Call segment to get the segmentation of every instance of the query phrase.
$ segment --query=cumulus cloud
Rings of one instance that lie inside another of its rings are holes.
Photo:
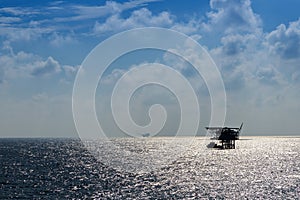
[[[284,59],[290,59],[299,58],[300,56],[300,19],[297,20],[299,21],[292,22],[290,23],[288,27],[287,27],[283,24],[279,25],[275,30],[268,34],[266,38],[271,50],[272,51],[276,54],[281,56]]]
[[[206,29],[209,31],[215,31],[229,33],[239,33],[243,32],[248,33],[257,31],[261,25],[261,21],[259,16],[252,11],[250,0],[211,0],[210,5],[213,11],[209,12],[207,15],[209,19],[208,23],[205,24]]]
[[[222,36],[220,45],[216,48],[210,50],[211,54],[221,70],[223,75],[226,87],[231,89],[235,88],[238,89],[249,90],[249,93],[255,91],[255,88],[259,87],[261,88],[266,87],[270,89],[263,92],[263,96],[267,98],[272,95],[273,92],[271,88],[278,90],[284,90],[293,84],[291,81],[297,82],[298,76],[295,71],[299,65],[300,48],[299,19],[298,21],[290,23],[287,28],[284,24],[280,25],[272,32],[263,34],[259,33],[248,33],[244,34],[226,33]]]
[[[220,40],[222,41],[220,46],[210,51],[212,56],[219,67],[222,73],[226,88],[228,89],[227,92],[241,92],[248,89],[249,93],[254,92],[256,87],[271,87],[273,88],[286,87],[285,73],[282,72],[278,69],[281,67],[277,60],[269,58],[272,57],[270,53],[263,43],[264,37],[251,34],[243,35],[235,35],[234,34],[225,36]],[[265,92],[264,95],[268,96],[271,93]]]
[[[202,27],[201,24],[202,23],[200,19],[196,18],[192,18],[187,22],[178,22],[174,23],[174,25],[170,28],[172,29],[186,34],[193,37],[193,39],[197,40],[201,39],[202,35],[201,37],[200,31]]]
[[[173,15],[169,11],[164,11],[156,14],[152,13],[149,9],[145,8],[140,8],[142,9],[134,10],[127,18],[122,16],[122,13],[118,13],[110,16],[103,22],[96,22],[94,26],[93,31],[95,34],[99,34],[109,32],[117,32],[122,31],[133,28],[148,27],[152,26],[155,27],[160,27],[169,28],[186,34],[192,37],[196,40],[202,39],[201,31],[202,27],[200,19],[196,18],[192,18],[187,21],[180,21]]]
[[[186,62],[183,58],[177,56],[177,55],[167,52],[163,55],[164,63],[165,61],[167,65],[171,66],[179,71],[183,71],[188,68],[189,64],[188,66],[187,60]],[[173,51],[175,51],[174,49]],[[177,51],[176,53],[178,53]]]
[[[63,65],[64,60],[57,60],[52,54],[40,56],[29,52],[32,50],[28,49],[15,53],[9,45],[18,45],[19,49],[23,43],[36,39],[42,42],[44,38],[50,39],[51,48],[57,47],[63,44],[74,42],[74,35],[78,33],[78,39],[93,28],[95,34],[113,33],[133,28],[149,26],[156,26],[170,28],[191,35],[195,39],[214,44],[206,47],[219,67],[224,81],[228,96],[228,104],[233,105],[235,109],[230,110],[228,118],[235,120],[234,116],[230,116],[230,112],[239,112],[243,110],[242,114],[235,114],[251,121],[256,125],[258,120],[264,121],[267,116],[274,116],[281,111],[290,114],[285,110],[289,105],[294,112],[293,116],[298,120],[299,110],[295,111],[294,107],[299,107],[299,97],[298,90],[300,82],[299,64],[300,52],[300,19],[289,24],[282,24],[269,33],[263,32],[261,18],[252,10],[250,0],[210,0],[211,11],[205,16],[196,15],[183,22],[169,11],[159,12],[153,11],[144,7],[147,3],[157,0],[135,0],[120,3],[113,1],[108,1],[101,6],[91,6],[67,5],[68,13],[54,4],[50,7],[44,7],[41,11],[19,7],[9,8],[0,8],[1,37],[8,41],[4,46],[7,52],[1,51],[0,58],[0,84],[14,80],[18,83],[20,76],[23,82],[36,84],[36,77],[47,77],[43,81],[47,80],[47,87],[53,87],[53,80],[60,84],[57,80],[66,80],[71,83],[77,72],[79,66]],[[134,104],[138,105],[135,118],[147,121],[140,113],[147,114],[144,110],[148,104],[158,100],[172,100],[171,96],[163,96],[167,91],[150,88],[151,89],[143,89],[136,95]],[[185,61],[171,54],[165,54],[161,59],[165,63],[180,71],[189,75],[189,80],[199,95],[206,83],[198,79]],[[101,80],[107,92],[127,70],[116,69]],[[31,99],[35,102],[42,103],[52,96],[51,92],[38,91],[35,95],[30,94]],[[196,56],[188,51],[182,52],[177,51],[188,57]],[[108,109],[110,104],[103,104],[103,110]],[[49,20],[52,13],[56,13],[54,19]],[[254,116],[248,115],[255,109]],[[72,21],[66,28],[66,21]],[[62,114],[60,107],[56,113]],[[159,76],[163,79],[163,75],[158,71]],[[170,106],[172,102],[163,102]],[[49,111],[48,104],[44,110]],[[67,35],[66,29],[72,33]],[[270,104],[270,111],[266,109]],[[270,125],[275,123],[269,120]],[[110,96],[106,95],[102,100]],[[31,106],[23,106],[27,109]],[[80,22],[79,26],[75,21]],[[264,116],[259,118],[260,114]]]
[[[119,14],[109,17],[104,23],[100,23],[96,22],[94,28],[94,32],[96,33],[100,33],[114,31],[112,32],[120,31],[132,28],[136,28],[140,27],[151,26],[168,27],[172,25],[173,23],[173,17],[167,12],[162,12],[157,15],[153,15],[151,11],[146,8],[144,8],[137,10],[133,11],[129,17],[127,18],[122,18]]]
[[[42,35],[51,33],[54,30],[51,28],[45,28],[31,27],[21,28],[17,27],[13,27],[7,26],[9,27],[1,27],[1,29],[0,36],[4,36],[8,41],[15,42],[21,42],[28,41],[32,40],[37,39],[42,36]]]
[[[243,43],[243,37],[234,35],[229,35],[231,36],[223,37],[221,40],[223,47],[222,47],[225,54],[230,55],[235,55],[241,52],[245,49],[245,47]]]
[[[57,60],[50,56],[46,59],[43,58],[35,54],[30,53],[22,51],[15,53],[13,49],[9,44],[5,44],[5,45],[1,52],[0,59],[0,83],[6,81],[18,80],[20,78],[30,78],[44,76],[48,77],[52,75],[59,74],[63,80],[73,80],[79,68],[79,65],[71,66],[73,65],[64,65],[60,64]]]
[[[61,67],[58,61],[54,60],[51,56],[49,57],[48,57],[46,61],[41,61],[36,63],[36,65],[32,70],[31,74],[34,76],[39,76],[48,75],[53,73],[57,73],[61,71]]]
[[[77,72],[80,66],[75,66],[66,65],[62,66],[62,67],[67,77],[68,76],[74,76]]]
[[[245,88],[246,80],[246,75],[243,70],[240,69],[242,68],[237,68],[231,71],[232,72],[227,72],[223,73],[223,78],[226,89],[226,91],[230,93],[231,92],[236,92],[236,90],[240,90]]]
[[[280,84],[284,84],[284,81],[283,81],[281,76],[279,72],[272,66],[269,66],[265,67],[261,67],[257,70],[256,75],[256,76],[258,79],[260,81],[265,84],[269,84],[273,86],[278,86]]]
[[[105,76],[101,79],[101,83],[108,85],[114,85],[119,78],[126,72],[126,70],[120,69],[113,69],[111,73]]]
[[[0,57],[1,68],[3,73],[3,79],[7,80],[9,79],[13,79],[26,76],[31,68],[35,61],[39,59],[39,57],[33,54],[23,52],[23,51],[17,52],[19,53],[14,53],[13,49],[9,46],[6,46],[6,47],[2,53],[3,53]]]
[[[74,37],[73,38],[72,34],[67,34],[63,35],[59,34],[56,32],[54,32],[49,39],[50,39],[50,44],[56,47],[60,47],[64,45],[72,43],[76,41]]]

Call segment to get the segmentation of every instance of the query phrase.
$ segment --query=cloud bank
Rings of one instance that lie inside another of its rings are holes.
[[[15,111],[14,116],[20,125],[19,130],[5,126],[2,121],[1,127],[6,127],[4,132],[17,134],[18,131],[29,130],[38,123],[30,118],[37,120],[41,116],[45,123],[59,117],[59,113],[70,113],[61,120],[71,121],[71,102],[72,82],[81,63],[73,60],[82,60],[91,49],[101,41],[115,33],[133,28],[138,28],[152,26],[168,28],[188,34],[203,45],[206,50],[210,53],[220,70],[226,87],[228,107],[227,123],[231,125],[239,124],[242,118],[246,125],[245,130],[247,134],[256,134],[259,129],[266,134],[296,134],[300,110],[298,89],[300,85],[300,18],[292,20],[287,24],[279,24],[275,29],[268,32],[264,31],[264,22],[260,13],[256,13],[250,0],[210,0],[209,9],[204,13],[194,13],[184,18],[171,9],[153,9],[153,5],[160,6],[160,2],[153,0],[137,0],[120,3],[113,1],[107,1],[102,5],[74,4],[63,2],[55,4],[48,2],[38,8],[22,6],[9,7],[1,6],[0,11],[0,41],[2,45],[0,57],[0,91],[3,120],[10,109],[17,108],[22,112],[26,112],[28,116],[25,123],[21,122],[26,117]],[[207,98],[208,94],[204,92],[206,86],[182,59],[176,58],[169,54],[161,54],[155,59],[166,64],[186,75],[202,98]],[[109,95],[106,91],[110,89],[118,78],[134,66],[123,64],[105,75],[103,82],[105,86],[103,95]],[[140,105],[135,114],[137,119],[143,119],[137,113],[145,113],[146,106],[140,102],[146,102],[149,97],[148,92],[139,92],[134,104]],[[63,131],[70,130],[74,136],[74,125],[70,123]],[[169,99],[161,94],[161,90],[157,88],[157,96],[161,96],[161,101]],[[208,110],[209,100],[203,101],[203,108]],[[166,129],[170,131],[174,129],[177,118],[175,116],[173,125]],[[28,108],[32,106],[35,111],[31,114]],[[43,128],[34,131],[37,136]],[[170,103],[166,106],[172,107],[171,101],[164,101]],[[6,125],[13,122],[5,120]],[[39,114],[39,105],[42,109]]]

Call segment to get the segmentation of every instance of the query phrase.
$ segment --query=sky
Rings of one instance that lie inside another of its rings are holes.
[[[299,14],[300,0],[272,1],[260,0],[218,0],[188,1],[174,0],[84,1],[20,1],[2,0],[0,8],[0,137],[77,137],[72,111],[72,93],[74,81],[79,68],[86,57],[98,44],[116,34],[133,28],[154,27],[161,27],[184,33],[198,42],[208,52],[220,71],[225,86],[227,109],[225,125],[238,126],[244,121],[243,135],[299,135],[300,103],[300,18]],[[130,53],[119,58],[108,68],[98,85],[96,95],[97,116],[100,124],[112,136],[123,136],[122,131],[115,124],[109,105],[113,87],[121,76],[132,69],[138,68],[144,63],[158,62],[170,66],[184,75],[194,88],[199,100],[201,115],[198,134],[204,134],[210,118],[210,100],[208,91],[203,80],[188,63],[166,51],[152,50],[144,50]],[[156,85],[141,88],[135,92],[130,102],[131,116],[136,123],[143,126],[149,123],[148,109],[154,104],[161,104],[169,114],[160,135],[172,135],[178,127],[180,119],[180,111],[177,100],[170,90]],[[157,73],[157,79],[166,80],[163,73]]]

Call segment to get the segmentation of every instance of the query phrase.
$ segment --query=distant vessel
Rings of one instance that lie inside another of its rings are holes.
[[[142,137],[149,137],[150,135],[150,133],[144,133],[143,132]]]
[[[231,127],[206,127],[206,128],[209,132],[213,134],[213,136],[211,139],[221,140],[221,145],[219,145],[215,143],[214,146],[211,142],[208,146],[209,147],[225,149],[235,149],[235,140],[237,140],[239,139],[239,135],[243,126],[243,122],[239,128]]]

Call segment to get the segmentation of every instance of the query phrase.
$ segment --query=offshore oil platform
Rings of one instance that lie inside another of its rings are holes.
[[[241,130],[243,126],[243,122],[240,127],[236,128],[237,127],[206,127],[208,133],[212,135],[212,137],[211,139],[219,140],[221,143],[221,145],[217,145],[219,144],[212,142],[207,146],[209,147],[223,149],[235,149],[235,141],[239,139],[239,137]]]

